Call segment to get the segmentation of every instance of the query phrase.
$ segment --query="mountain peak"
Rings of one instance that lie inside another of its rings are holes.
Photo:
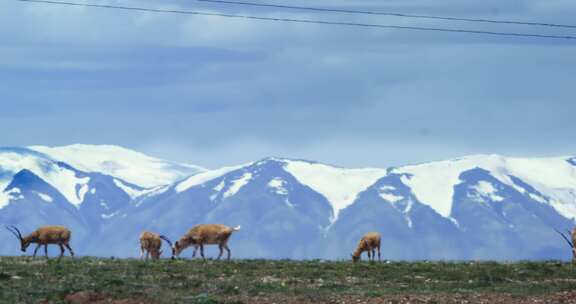
[[[393,173],[405,173],[411,176],[404,181],[411,187],[417,198],[434,209],[444,217],[450,217],[453,202],[454,186],[461,183],[460,175],[464,172],[477,168],[481,168],[489,172],[502,183],[518,188],[510,177],[517,177],[525,181],[539,185],[542,192],[548,192],[554,195],[554,191],[546,191],[550,189],[570,189],[576,185],[576,169],[566,165],[567,157],[538,157],[530,158],[508,157],[495,154],[478,154],[447,160],[426,163],[395,168]],[[559,201],[565,200],[559,197]]]
[[[293,158],[283,157],[269,156],[252,163],[257,165],[267,163],[273,162],[276,163],[280,163],[284,164],[290,162],[298,162],[311,163],[311,164],[315,163],[319,163],[320,162],[310,160]]]
[[[316,162],[298,161],[287,161],[284,169],[297,179],[301,183],[308,186],[325,197],[332,205],[334,212],[333,222],[338,218],[339,212],[352,204],[360,192],[366,189],[387,174],[387,169],[371,168],[352,169],[337,167]]]
[[[131,183],[150,188],[162,185],[170,184],[194,174],[205,171],[205,169],[198,166],[173,162],[149,156],[143,153],[128,149],[120,146],[108,145],[97,145],[76,144],[72,145],[56,147],[38,146],[31,146],[29,148],[47,155],[56,160],[65,162],[80,170],[88,172],[100,172],[109,175],[118,177]]]

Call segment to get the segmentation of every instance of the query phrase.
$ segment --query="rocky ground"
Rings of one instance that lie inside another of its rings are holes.
[[[260,260],[215,261],[187,260],[147,262],[135,260],[84,258],[65,258],[61,260],[23,257],[0,257],[0,303],[122,303],[126,304],[179,303],[576,303],[576,267],[569,263],[553,262],[530,262],[508,263],[480,262],[413,262],[353,263],[346,261],[282,261]]]

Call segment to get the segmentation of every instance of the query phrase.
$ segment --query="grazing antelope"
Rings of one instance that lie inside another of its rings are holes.
[[[148,260],[150,254],[153,260],[158,260],[162,252],[161,248],[162,244],[162,240],[166,241],[172,249],[172,243],[166,236],[147,231],[145,231],[140,235],[139,239],[141,250],[141,258],[144,258],[145,253],[145,260]]]
[[[366,251],[368,256],[369,260],[373,261],[375,258],[375,249],[379,250],[378,251],[378,261],[382,260],[381,259],[380,251],[381,239],[381,235],[377,232],[369,232],[364,235],[361,239],[356,249],[352,254],[353,263],[359,261],[361,256],[362,252]]]
[[[562,237],[568,244],[571,248],[572,254],[572,262],[575,263],[576,263],[576,247],[575,249],[576,241],[576,228],[575,228],[570,232],[569,230],[568,233],[571,237],[571,241],[570,238],[568,236],[558,230],[554,229],[557,233],[559,233]]]
[[[31,243],[36,243],[37,245],[34,251],[33,257],[35,257],[39,248],[43,245],[45,250],[45,255],[48,259],[48,255],[47,244],[58,244],[61,252],[59,258],[63,256],[65,251],[64,246],[68,249],[71,255],[74,256],[74,253],[69,244],[71,237],[71,231],[65,227],[61,226],[43,226],[23,238],[20,231],[14,226],[6,226],[6,228],[18,238],[21,244],[21,251],[25,252]]]
[[[220,252],[218,258],[219,260],[223,253],[223,249],[226,249],[227,253],[227,259],[230,259],[231,252],[227,244],[228,241],[233,232],[240,230],[240,226],[233,228],[219,224],[202,224],[195,226],[191,229],[178,241],[174,244],[173,251],[173,258],[179,256],[184,249],[190,246],[194,246],[194,249],[192,257],[195,258],[197,249],[200,248],[200,253],[202,258],[205,259],[204,254],[204,245],[209,244],[218,244]]]

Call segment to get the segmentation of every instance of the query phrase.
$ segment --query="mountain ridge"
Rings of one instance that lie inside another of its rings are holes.
[[[387,259],[535,259],[568,258],[569,254],[553,229],[573,226],[576,213],[576,167],[573,157],[517,158],[494,155],[476,155],[415,165],[384,168],[345,168],[299,159],[269,157],[242,165],[198,172],[164,185],[144,187],[105,172],[85,172],[68,163],[25,148],[12,148],[0,153],[0,177],[14,177],[17,160],[23,159],[22,166],[32,165],[35,183],[19,177],[19,187],[3,188],[0,197],[9,202],[0,206],[0,222],[21,225],[27,229],[50,222],[49,215],[79,231],[79,254],[130,256],[137,255],[131,245],[142,230],[159,231],[175,239],[194,224],[218,222],[233,225],[242,225],[243,230],[230,241],[239,257],[262,258],[322,258],[337,259],[346,258],[363,232],[370,230],[381,231]],[[57,183],[44,183],[45,179],[56,178],[61,170],[72,183],[60,189]],[[15,253],[15,247],[0,248],[0,254]],[[96,156],[89,161],[108,159],[115,155]],[[10,242],[9,235],[0,235],[0,241]],[[55,189],[47,192],[45,184]],[[91,235],[88,240],[81,237]]]
[[[96,145],[74,144],[72,145],[56,147],[38,146],[28,146],[29,149],[45,154],[52,158],[69,164],[83,171],[92,172],[98,172],[118,177],[124,180],[147,188],[170,184],[194,174],[207,170],[199,166],[169,161],[149,156],[143,153],[115,145]]]

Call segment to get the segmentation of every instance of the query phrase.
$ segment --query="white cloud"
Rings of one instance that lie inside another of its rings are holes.
[[[515,138],[514,145],[525,147],[532,138],[522,137],[527,121],[541,121],[541,134],[555,134],[556,141],[565,143],[570,131],[568,115],[574,107],[566,102],[574,97],[567,88],[574,80],[570,69],[574,47],[538,39],[498,39],[486,36],[356,28],[100,9],[53,6],[0,0],[0,34],[3,38],[0,60],[4,99],[23,100],[19,105],[6,104],[0,127],[9,128],[14,124],[43,126],[6,135],[5,142],[13,144],[47,144],[79,142],[119,143],[139,147],[158,140],[160,144],[153,145],[154,154],[218,167],[273,155],[319,159],[346,165],[385,165],[390,161],[422,161],[481,152],[517,153],[517,149],[496,141],[504,136]],[[492,0],[475,3],[452,0],[441,1],[317,0],[313,5],[425,14],[572,22],[566,17],[575,9],[576,2],[563,0],[546,3],[537,0],[504,2]],[[89,0],[93,2],[164,8],[178,8],[300,18],[318,18],[404,25],[434,25],[486,29],[487,25],[373,16],[335,15],[199,4],[188,1],[113,1]],[[294,0],[294,5],[310,5],[310,1]],[[52,109],[49,116],[38,109]],[[558,147],[553,142],[539,147]],[[195,54],[196,47],[209,47]],[[32,85],[36,88],[33,92],[25,90]],[[491,25],[490,29],[509,28]],[[166,142],[178,143],[167,147]]]

